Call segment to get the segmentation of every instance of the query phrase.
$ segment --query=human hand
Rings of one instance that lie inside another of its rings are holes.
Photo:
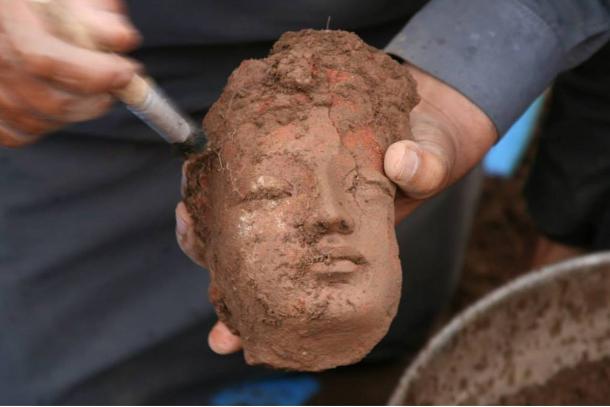
[[[424,201],[440,192],[462,177],[479,162],[497,139],[497,132],[494,125],[482,110],[455,89],[425,72],[413,66],[409,66],[410,71],[417,83],[417,87],[421,100],[411,113],[411,122],[412,138],[393,143],[385,153],[384,167],[386,175],[400,188],[396,201],[396,222],[399,223]]]
[[[81,48],[61,38],[36,9],[35,0],[0,1],[0,147],[18,147],[37,141],[43,135],[71,123],[88,120],[100,116],[109,109],[112,99],[108,92],[126,86],[139,66],[126,58],[113,54]],[[82,23],[94,42],[106,51],[123,52],[133,49],[139,43],[139,35],[128,20],[121,0],[63,0],[63,6]]]

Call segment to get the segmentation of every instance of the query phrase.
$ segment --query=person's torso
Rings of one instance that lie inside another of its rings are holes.
[[[19,150],[0,149],[0,341],[0,402],[48,402],[71,386],[100,372],[213,312],[204,295],[208,277],[180,253],[174,240],[173,208],[179,199],[180,161],[171,155],[163,140],[121,107],[117,105],[108,115],[94,121],[72,126],[33,146]],[[346,0],[245,1],[231,0],[127,0],[130,14],[144,38],[143,46],[131,55],[141,61],[163,89],[198,121],[220,93],[230,72],[244,59],[265,56],[274,40],[285,31],[309,28],[330,28],[358,31],[370,44],[382,47],[400,27],[415,6],[409,1],[379,0],[350,1]]]

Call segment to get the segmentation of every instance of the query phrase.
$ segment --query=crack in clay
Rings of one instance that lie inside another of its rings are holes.
[[[328,118],[330,122],[339,136],[340,140],[342,137],[342,135],[337,127],[335,122],[332,117],[331,111],[332,105],[327,108],[327,112]],[[346,149],[353,159],[355,164],[354,168],[349,171],[356,171],[356,177],[359,178],[360,176],[359,167],[355,155],[350,149],[346,148]],[[356,198],[355,189],[352,194],[354,201],[362,214],[362,209],[359,202]],[[329,86],[329,93],[331,91]]]

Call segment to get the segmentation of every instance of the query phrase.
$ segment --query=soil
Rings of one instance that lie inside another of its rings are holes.
[[[600,361],[583,363],[571,368],[562,370],[548,380],[545,384],[529,387],[512,396],[506,397],[501,400],[501,405],[608,405],[610,401],[610,358],[606,358]]]
[[[383,155],[389,144],[409,136],[409,112],[418,102],[415,83],[405,67],[378,49],[368,46],[352,32],[303,30],[282,35],[266,59],[244,61],[232,74],[222,94],[203,121],[210,140],[207,150],[187,162],[185,199],[201,247],[199,255],[211,273],[210,297],[220,319],[242,340],[246,362],[293,370],[318,371],[360,361],[385,334],[395,314],[400,295],[401,273],[394,227],[394,187],[383,173]]]
[[[469,243],[466,250],[463,272],[453,301],[445,318],[441,318],[442,324],[462,310],[495,289],[530,271],[538,232],[536,227],[527,211],[527,205],[522,193],[536,151],[537,143],[535,139],[515,173],[510,179],[487,177],[484,181],[478,209],[476,213]]]

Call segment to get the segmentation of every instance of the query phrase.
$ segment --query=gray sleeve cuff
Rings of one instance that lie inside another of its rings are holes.
[[[492,120],[500,135],[504,134],[517,118],[567,64],[584,60],[607,41],[608,20],[607,10],[578,10],[578,2],[566,3],[565,11],[557,7],[561,0],[549,5],[548,10],[541,6],[532,7],[519,0],[492,1],[488,0],[433,0],[424,7],[387,46],[386,51],[403,58],[455,88],[481,108]],[[563,27],[553,25],[554,20],[560,21],[559,17],[570,17]],[[567,44],[558,28],[569,31]],[[587,51],[583,53],[573,52],[579,46],[586,47]],[[592,22],[588,14],[598,13]],[[582,22],[587,23],[589,28],[582,30]],[[574,16],[574,7],[581,13]],[[591,38],[600,44],[591,44]],[[570,23],[579,28],[572,30]]]

